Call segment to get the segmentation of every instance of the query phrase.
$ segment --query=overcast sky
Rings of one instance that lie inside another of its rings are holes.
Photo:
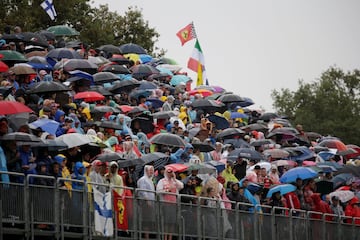
[[[175,33],[180,29],[193,21],[205,58],[205,66],[210,84],[223,86],[227,90],[253,99],[256,104],[251,108],[258,108],[262,107],[269,111],[273,110],[270,94],[273,89],[289,88],[293,90],[297,90],[299,78],[309,82],[316,80],[329,66],[338,66],[345,70],[352,70],[359,67],[360,61],[360,33],[359,29],[360,17],[360,0],[322,0],[304,1],[282,0],[265,0],[261,1],[227,0],[220,1],[210,0],[184,0],[178,1],[164,0],[95,0],[93,5],[105,4],[109,5],[110,10],[123,14],[129,6],[138,6],[151,27],[155,27],[160,36],[159,41],[156,46],[167,50],[166,56],[174,59],[190,73],[186,65],[196,42],[192,41],[182,47]],[[196,75],[191,72],[190,77],[196,79]]]

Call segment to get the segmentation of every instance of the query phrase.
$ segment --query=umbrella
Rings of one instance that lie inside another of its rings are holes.
[[[40,46],[45,48],[49,47],[49,45],[46,39],[41,35],[37,33],[29,32],[24,32],[20,34],[24,35],[23,36],[23,42],[28,43],[25,45],[29,46],[31,45],[36,46]]]
[[[139,131],[140,128],[142,130],[140,131],[146,134],[151,133],[154,131],[154,127],[153,120],[152,118],[139,117],[135,117],[137,118],[132,119],[131,124],[131,128],[133,131],[134,132]],[[136,124],[138,124],[139,128],[136,128]]]
[[[61,62],[56,63],[54,67],[54,69],[61,69],[61,68],[68,72],[75,70],[81,70],[86,72],[89,71],[89,72],[96,71],[98,67],[96,65],[85,59],[70,59],[63,63]]]
[[[333,182],[322,180],[324,181],[320,181],[316,182],[316,191],[322,195],[328,194],[332,192],[334,190],[334,186]]]
[[[269,155],[272,158],[279,159],[283,158],[287,158],[290,154],[289,152],[283,149],[268,149],[263,151],[264,156],[268,157]]]
[[[273,119],[275,118],[279,118],[279,116],[275,113],[270,112],[266,112],[262,114],[259,118],[261,120],[268,122]]]
[[[293,147],[285,148],[284,150],[288,151],[290,154],[288,158],[289,159],[296,161],[302,161],[310,159],[314,157],[315,155],[315,153],[311,151],[308,147],[302,146],[298,146],[300,147]]]
[[[215,148],[209,144],[205,143],[192,143],[192,145],[194,148],[195,149],[199,149],[201,153],[202,152],[210,152],[214,150]]]
[[[329,195],[331,199],[334,196],[338,197],[341,202],[344,203],[345,203],[351,200],[355,195],[353,191],[348,190],[345,190],[341,191],[337,191],[331,192]]]
[[[121,105],[117,107],[121,110],[122,113],[127,113],[134,109],[134,107],[133,106],[125,105]]]
[[[216,168],[217,172],[220,173],[224,170],[225,170],[226,166],[225,163],[218,161],[212,160],[208,162],[205,162],[205,164],[208,164]]]
[[[29,61],[25,58],[25,56],[20,53],[16,51],[8,50],[1,50],[0,53],[3,57],[2,56],[1,60],[6,63],[8,62],[17,63],[25,62]]]
[[[251,146],[258,147],[265,145],[275,144],[275,142],[270,139],[257,139],[259,140],[255,140],[251,142],[250,143]]]
[[[52,70],[53,67],[48,63],[46,58],[41,56],[35,56],[27,58],[30,61],[26,63],[32,67],[32,68],[37,69],[41,69]]]
[[[139,85],[140,87],[140,83],[139,81],[135,79],[130,79],[132,80],[126,80],[119,82],[115,83],[109,90],[111,92],[116,94],[119,93],[125,92],[129,92],[133,89],[138,87]]]
[[[358,157],[360,154],[360,147],[356,145],[350,144],[351,145],[347,145],[345,146],[349,149],[352,149],[356,151],[355,153],[349,154],[345,156],[349,159],[350,159]]]
[[[136,79],[142,79],[146,78],[151,75],[154,74],[160,73],[160,71],[156,68],[150,65],[144,64],[139,64],[130,68],[131,73],[132,71],[132,76]]]
[[[226,129],[217,134],[216,137],[218,139],[223,139],[232,138],[236,136],[240,136],[244,134],[245,132],[242,130],[238,128],[229,128],[227,129]]]
[[[97,92],[91,91],[86,91],[84,92],[80,92],[74,95],[74,99],[81,99],[85,101],[85,102],[89,102],[100,101],[105,99],[105,97]]]
[[[167,77],[171,76],[171,77],[175,75],[171,72],[172,71],[166,68],[156,67],[160,72],[161,73],[152,75],[151,74],[152,78],[161,77],[165,77],[163,76]],[[186,76],[184,75],[178,75],[181,76]],[[183,80],[179,81],[182,82],[182,81]],[[170,83],[171,85],[171,80]],[[175,83],[176,85],[176,82]]]
[[[242,129],[247,132],[254,131],[252,130],[259,131],[264,131],[268,130],[268,128],[266,124],[260,123],[252,123],[254,124],[250,124],[242,127],[241,129]]]
[[[81,55],[75,51],[71,49],[65,48],[58,48],[51,50],[46,56],[50,58],[57,59],[57,60],[66,59],[82,59]]]
[[[202,97],[207,97],[212,95],[213,93],[212,91],[205,89],[195,89],[188,92],[188,94],[193,96],[198,94],[204,96]]]
[[[240,118],[244,118],[246,119],[250,117],[246,114],[238,112],[231,112],[230,114],[230,118],[233,119]]]
[[[116,54],[121,54],[121,52],[119,48],[119,47],[109,44],[105,44],[107,45],[103,45],[97,48],[99,50],[107,53]]]
[[[222,117],[223,116],[214,115],[210,115],[208,118],[208,120],[215,124],[215,129],[219,129],[223,130],[224,129],[228,129],[230,125],[226,118]]]
[[[178,65],[178,64],[174,59],[165,57],[161,57],[160,59],[153,59],[152,63],[153,62],[156,65],[163,64]]]
[[[29,124],[30,128],[31,128],[35,129],[40,128],[44,131],[50,133],[50,134],[55,136],[56,134],[56,132],[60,124],[59,122],[49,119],[43,118],[41,118]]]
[[[120,81],[120,77],[111,72],[100,72],[93,75],[94,82],[97,84],[99,83],[101,84],[116,81]]]
[[[133,166],[142,166],[143,162],[141,159],[122,159],[117,161],[119,168],[125,168]]]
[[[17,75],[21,75],[36,74],[36,73],[30,66],[22,65],[16,65],[10,68],[10,70],[11,70]]]
[[[158,109],[162,107],[164,103],[164,102],[159,99],[155,98],[148,98],[147,97],[146,102],[150,103],[153,109]]]
[[[261,161],[250,167],[249,167],[247,171],[253,171],[255,167],[256,166],[260,166],[260,168],[265,168],[267,172],[271,169],[271,163],[269,162]]]
[[[116,64],[112,65],[108,65],[102,68],[101,71],[102,72],[110,72],[116,74],[131,74],[130,70],[126,67],[122,65],[119,65]]]
[[[5,135],[0,138],[0,140],[7,141],[13,141],[30,142],[40,142],[41,140],[41,139],[31,134],[20,132],[13,132],[15,133],[10,133]]]
[[[313,141],[317,141],[315,140],[320,139],[322,138],[322,135],[318,133],[314,132],[305,132],[305,136],[309,139]]]
[[[145,80],[141,80],[143,81],[140,81],[140,85],[138,89],[141,90],[150,90],[157,89],[158,87],[158,85],[152,82],[150,82]]]
[[[0,72],[6,72],[10,69],[9,68],[4,62],[0,61]],[[0,58],[1,60],[1,56]]]
[[[244,100],[243,98],[238,95],[234,94],[225,94],[221,96],[217,99],[220,101],[224,103],[230,103],[239,102],[243,102]]]
[[[330,161],[328,162],[321,162],[317,163],[317,166],[322,167],[331,167],[336,169],[337,170],[342,169],[343,167],[343,165],[338,164],[340,163]]]
[[[296,167],[291,169],[286,172],[281,176],[280,181],[283,183],[287,183],[296,182],[297,177],[298,178],[305,179],[313,178],[317,176],[318,174],[317,172],[310,168],[306,167]]]
[[[147,54],[146,50],[142,47],[139,45],[131,43],[126,43],[128,44],[122,44],[119,48],[121,53],[124,54],[132,53],[139,54]]]
[[[54,35],[59,36],[77,36],[81,34],[73,28],[70,27],[65,25],[55,25],[57,26],[52,26],[46,29],[48,31],[53,33]]]
[[[55,40],[56,38],[55,34],[52,32],[46,30],[42,30],[38,32],[37,33],[39,34],[45,38],[45,39],[49,41],[50,40]]]
[[[211,110],[217,110],[225,106],[224,105],[224,104],[218,101],[214,100],[202,99],[197,99],[199,100],[195,100],[192,104],[193,107],[198,109]]]
[[[91,143],[91,139],[86,135],[81,134],[77,133],[70,133],[62,135],[58,137],[57,138],[57,139],[63,141],[68,147],[69,148],[77,147],[78,146],[85,145]]]
[[[191,139],[197,136],[200,131],[200,128],[198,127],[194,127],[190,129],[189,132],[189,138]]]
[[[277,167],[282,166],[296,166],[297,164],[296,162],[289,160],[275,160],[277,161],[272,161],[271,164],[277,166]]]
[[[137,115],[135,114],[144,113],[142,112],[146,111],[148,110],[140,106],[136,106],[138,107],[132,107],[130,111],[128,111],[128,114]]]
[[[234,146],[236,148],[251,148],[251,145],[247,142],[241,138],[236,138],[232,139],[226,138],[228,139],[224,139],[224,144],[230,144]]]
[[[166,168],[173,170],[175,172],[183,172],[187,170],[188,168],[188,166],[184,164],[178,163],[172,163],[174,164],[170,164],[166,165]]]
[[[317,165],[316,162],[312,161],[303,161],[302,164],[302,166],[316,166]]]
[[[70,91],[70,89],[61,83],[53,81],[43,81],[36,83],[29,88],[28,93],[32,94],[47,93],[63,92]]]
[[[152,152],[154,153],[150,153],[142,155],[140,158],[144,163],[144,165],[147,164],[154,162],[155,163],[154,168],[156,169],[155,165],[158,166],[162,166],[166,165],[166,164],[168,160],[169,156],[163,153],[159,152]]]
[[[341,174],[334,176],[331,180],[331,181],[333,184],[334,189],[336,189],[341,186],[346,185],[348,185],[355,180],[355,177],[350,173],[341,173]]]
[[[173,86],[177,86],[182,83],[186,83],[185,84],[190,80],[191,80],[188,76],[181,74],[176,74],[178,75],[173,75],[170,81],[170,84]]]
[[[211,174],[216,173],[217,169],[213,166],[209,164],[202,163],[194,164],[188,163],[183,164],[187,166],[188,166],[188,171],[198,170],[198,173],[201,174]]]
[[[46,139],[39,142],[34,142],[34,144],[32,144],[32,147],[39,147],[48,148],[49,151],[59,151],[66,150],[68,147],[64,142],[57,139]]]
[[[88,90],[93,91],[94,91],[99,93],[104,96],[113,96],[113,94],[105,88],[103,86],[99,85],[94,85],[89,87],[91,88]]]
[[[325,139],[327,140],[322,140],[318,145],[323,147],[334,148],[340,151],[344,151],[348,150],[347,146],[341,141],[337,139]]]
[[[107,112],[116,113],[120,113],[120,110],[110,106],[104,105],[103,106],[99,105],[97,106],[95,106],[91,111],[91,113],[109,113]]]
[[[168,133],[159,133],[151,138],[150,141],[151,143],[156,144],[171,146],[178,147],[185,147],[185,143],[183,139],[179,136],[174,134]]]
[[[264,158],[260,153],[255,150],[248,148],[236,148],[236,149],[230,152],[228,156],[228,159],[236,159],[240,157],[241,158],[245,158],[251,160],[264,160]]]
[[[12,86],[8,86],[6,87],[0,87],[0,95],[1,93],[4,98],[5,98],[12,92],[13,88]]]
[[[271,188],[269,190],[267,193],[266,198],[268,198],[272,197],[273,194],[277,192],[280,192],[281,196],[282,195],[292,192],[296,190],[296,187],[294,185],[290,184],[280,184],[282,185],[278,185]]]
[[[360,177],[360,166],[350,165],[345,165],[344,167],[337,172],[337,174],[348,173],[349,173],[356,177]]]
[[[0,101],[0,115],[7,115],[21,113],[27,112],[30,113],[34,111],[22,103],[15,101]]]
[[[123,159],[121,155],[122,154],[120,154],[116,152],[112,152],[108,153],[103,153],[96,156],[96,160],[100,160],[102,162],[106,162],[117,161],[121,159]]]
[[[115,122],[111,121],[101,121],[98,125],[99,127],[109,129],[122,130],[123,128],[121,127],[123,126]]]
[[[173,111],[158,111],[160,112],[156,112],[150,115],[155,119],[167,119],[178,115]]]
[[[115,53],[113,56],[114,57],[107,59],[113,63],[120,65],[127,65],[132,66],[133,64],[134,63],[130,60],[126,58],[125,58],[121,55],[119,55],[115,57]]]
[[[254,104],[255,104],[253,100],[247,97],[243,97],[243,101],[237,102],[229,103],[231,109],[233,109],[238,106],[242,107],[243,108],[250,106]]]
[[[139,97],[144,97],[146,98],[150,96],[152,92],[152,90],[136,90],[138,89],[131,91],[130,95],[129,96],[130,98],[139,99]]]
[[[92,56],[88,56],[88,60],[92,63],[93,63],[99,66],[103,66],[102,65],[110,63],[111,62],[107,59],[101,56],[95,56],[97,57]]]

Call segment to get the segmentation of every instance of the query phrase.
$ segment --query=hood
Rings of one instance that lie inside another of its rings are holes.
[[[315,204],[319,204],[321,201],[320,194],[313,194],[312,193],[311,198]]]
[[[82,176],[85,172],[84,166],[82,162],[76,162],[75,166],[74,167],[74,172],[76,176],[76,177],[81,176]],[[82,168],[83,169],[81,174],[80,172],[81,167]]]
[[[60,110],[57,110],[54,117],[55,121],[59,122],[60,124],[60,117],[65,115],[64,111]]]
[[[349,202],[350,205],[355,204],[359,204],[360,202],[358,198],[357,197],[353,197]]]
[[[193,146],[191,144],[187,143],[185,146],[184,152],[186,152],[190,149],[193,149]]]
[[[186,113],[187,108],[185,106],[181,106],[180,108],[180,112],[182,112]]]

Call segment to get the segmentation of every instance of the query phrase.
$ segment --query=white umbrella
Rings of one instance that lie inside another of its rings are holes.
[[[86,135],[81,134],[77,133],[70,133],[62,135],[58,137],[57,138],[57,139],[62,141],[69,147],[67,148],[71,148],[79,146],[88,144],[92,142],[90,138]]]
[[[355,196],[354,192],[347,190],[342,190],[340,191],[335,191],[329,194],[330,198],[332,198],[334,196],[338,197],[340,201],[344,203],[350,200]]]
[[[267,172],[268,171],[271,169],[271,163],[269,162],[258,162],[258,163],[250,167],[247,171],[253,171],[256,165],[257,167],[257,165],[260,166],[261,168],[265,168]]]

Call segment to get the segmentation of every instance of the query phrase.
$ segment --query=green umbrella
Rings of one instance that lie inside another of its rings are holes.
[[[47,29],[47,31],[54,33],[57,36],[76,36],[80,35],[80,33],[74,29],[68,26],[64,25],[55,25],[57,26],[52,26]]]
[[[0,57],[1,55],[4,57],[0,59],[5,62],[7,61],[22,62],[26,62],[28,61],[23,54],[20,53],[16,51],[8,50],[1,50],[0,53]]]

